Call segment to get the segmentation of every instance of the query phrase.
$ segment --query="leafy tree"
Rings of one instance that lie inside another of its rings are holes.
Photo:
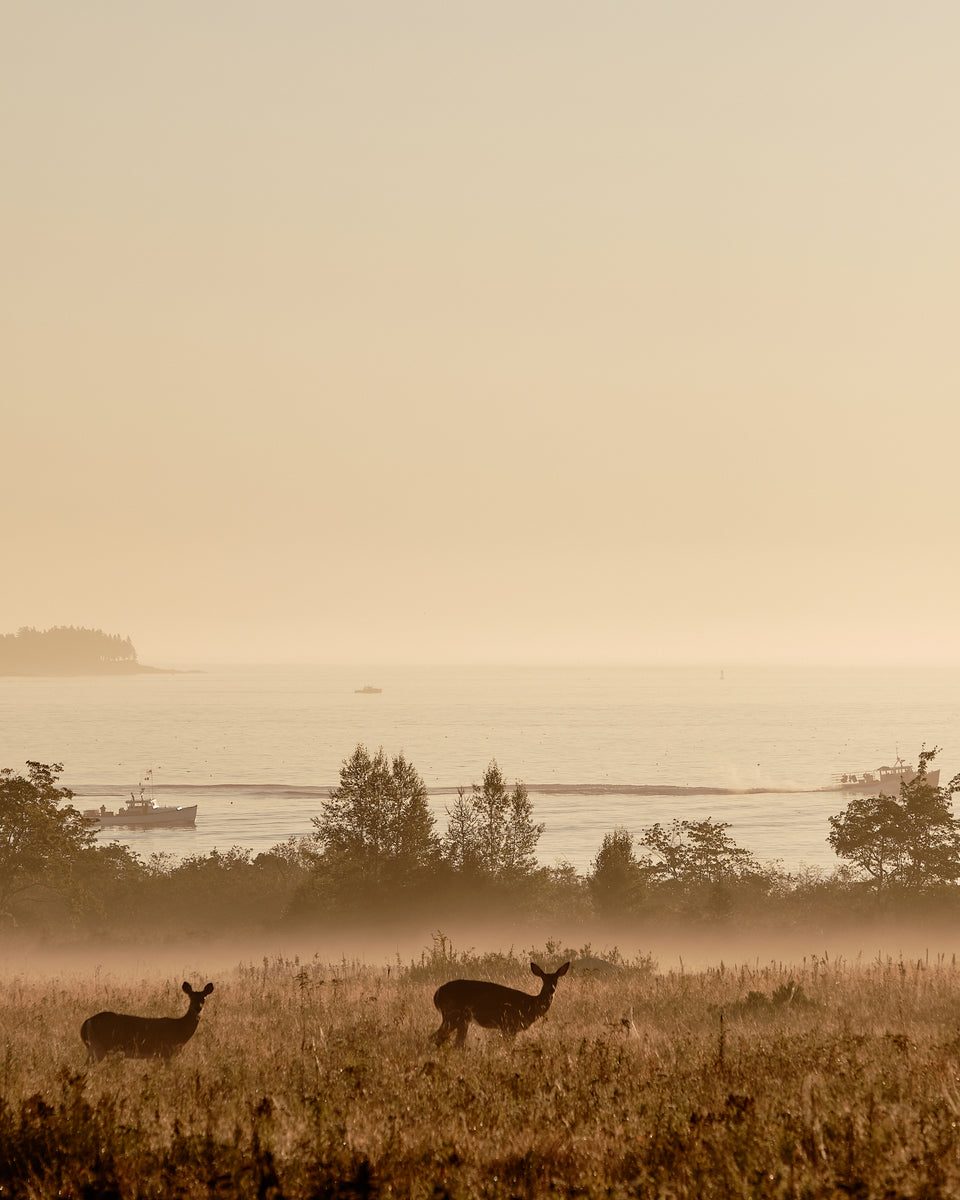
[[[944,788],[929,783],[928,766],[938,752],[935,746],[931,751],[921,750],[916,777],[910,781],[901,781],[898,798],[883,794],[853,799],[843,812],[829,818],[831,829],[827,839],[838,855],[850,862],[868,877],[879,893],[894,885],[917,890],[934,884],[955,881],[960,877],[960,821],[952,814],[952,797],[960,788],[960,775],[955,776]]]
[[[401,754],[392,759],[389,791],[388,850],[392,857],[408,871],[414,873],[428,870],[436,864],[439,848],[434,819],[429,807],[426,787],[418,772]]]
[[[545,828],[545,823],[536,823],[533,819],[533,806],[524,783],[517,781],[510,795],[502,855],[502,873],[505,878],[517,878],[528,877],[537,871],[536,847]]]
[[[74,881],[74,868],[85,853],[93,849],[95,838],[94,829],[69,802],[74,795],[69,789],[56,786],[63,764],[45,764],[28,760],[26,776],[7,768],[0,770],[0,918],[15,920],[27,899],[37,900],[49,894],[67,895]]]
[[[903,858],[903,840],[900,819],[902,815],[899,801],[892,797],[881,794],[873,797],[858,797],[851,801],[842,813],[828,817],[831,829],[827,839],[838,856],[851,862],[874,881],[878,890],[883,890],[891,877],[895,876]]]
[[[479,817],[470,797],[461,786],[457,792],[457,799],[452,808],[447,807],[448,824],[441,845],[444,860],[454,872],[464,877],[474,877],[482,874],[482,862],[480,852]]]
[[[674,819],[666,828],[658,823],[642,831],[637,841],[660,857],[651,866],[652,873],[661,878],[674,881],[686,888],[732,881],[760,870],[751,852],[738,846],[726,832],[730,823],[716,822],[709,818],[698,822]]]
[[[619,916],[636,911],[642,899],[649,864],[644,865],[637,859],[634,849],[632,835],[623,827],[618,827],[605,835],[592,865],[592,871],[588,878],[589,890],[598,911],[607,916]]]
[[[352,878],[360,876],[368,882],[405,883],[425,874],[437,861],[439,848],[425,785],[414,767],[401,754],[388,761],[381,747],[373,758],[364,746],[358,745],[351,757],[342,763],[339,785],[322,804],[321,816],[313,819],[314,837],[322,849],[324,867]]]
[[[545,825],[533,821],[533,807],[523,782],[517,782],[512,791],[508,789],[501,770],[495,760],[490,763],[480,785],[473,784],[469,798],[461,788],[454,808],[447,810],[449,821],[443,844],[446,861],[457,871],[478,874],[501,881],[517,881],[529,878],[537,871],[536,848]]]

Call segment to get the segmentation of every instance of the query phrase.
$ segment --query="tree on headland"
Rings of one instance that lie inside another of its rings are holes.
[[[43,631],[24,626],[14,634],[0,635],[0,674],[68,674],[91,673],[138,667],[137,653],[129,637],[105,634],[102,630],[70,626],[56,626]]]
[[[928,766],[939,751],[935,748],[920,751],[917,773],[911,781],[901,780],[899,797],[881,794],[853,799],[843,812],[829,818],[831,831],[827,839],[837,854],[858,868],[878,893],[897,885],[905,889],[920,890],[935,884],[954,882],[960,877],[960,822],[952,813],[952,796],[960,790],[960,775],[955,776],[944,788],[929,783]]]

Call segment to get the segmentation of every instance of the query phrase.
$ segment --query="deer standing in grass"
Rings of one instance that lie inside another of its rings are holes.
[[[531,961],[531,971],[543,981],[540,993],[533,995],[492,982],[460,979],[444,983],[434,994],[434,1003],[442,1017],[442,1025],[432,1037],[436,1045],[443,1045],[456,1032],[455,1046],[463,1046],[471,1019],[483,1028],[498,1029],[510,1040],[548,1012],[559,978],[567,972],[570,963],[566,962],[553,973],[547,972]]]
[[[80,1035],[88,1051],[88,1063],[99,1061],[111,1052],[117,1051],[130,1058],[158,1057],[166,1060],[178,1053],[196,1031],[205,999],[214,989],[213,983],[208,983],[202,991],[195,991],[187,981],[182,986],[190,1001],[188,1011],[179,1018],[148,1018],[103,1011],[85,1020],[81,1028]]]

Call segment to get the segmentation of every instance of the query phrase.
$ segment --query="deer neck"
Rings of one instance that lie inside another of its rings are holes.
[[[539,1013],[545,1013],[550,1006],[554,989],[545,982],[540,993],[535,996],[534,1001],[534,1009]]]
[[[180,1019],[181,1025],[184,1030],[189,1030],[191,1033],[195,1031],[198,1025],[201,1013],[201,1005],[192,1002],[187,1012]]]

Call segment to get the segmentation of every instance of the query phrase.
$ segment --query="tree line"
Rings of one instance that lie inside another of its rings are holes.
[[[129,637],[122,638],[116,634],[106,634],[102,630],[71,626],[55,626],[43,631],[30,627],[22,627],[16,633],[0,635],[0,674],[93,673],[119,665],[133,665],[137,663],[137,653]]]
[[[620,826],[605,834],[586,874],[567,865],[541,866],[535,854],[542,830],[523,782],[508,783],[496,761],[446,809],[446,829],[438,830],[421,776],[402,754],[391,757],[359,745],[341,767],[339,784],[321,804],[308,837],[292,838],[259,855],[239,847],[178,860],[162,852],[144,859],[120,844],[98,845],[94,827],[71,805],[73,793],[58,783],[63,765],[28,762],[26,774],[0,770],[0,928],[128,936],[192,934],[371,921],[429,920],[433,924],[454,918],[629,922],[768,922],[783,928],[859,913],[864,916],[938,906],[948,913],[960,911],[960,821],[952,812],[952,797],[960,788],[960,774],[942,788],[929,783],[928,767],[938,750],[921,750],[917,775],[894,796],[858,797],[830,819],[828,840],[842,863],[832,873],[814,869],[786,872],[776,864],[763,864],[731,838],[727,822],[674,819],[632,832]]]

